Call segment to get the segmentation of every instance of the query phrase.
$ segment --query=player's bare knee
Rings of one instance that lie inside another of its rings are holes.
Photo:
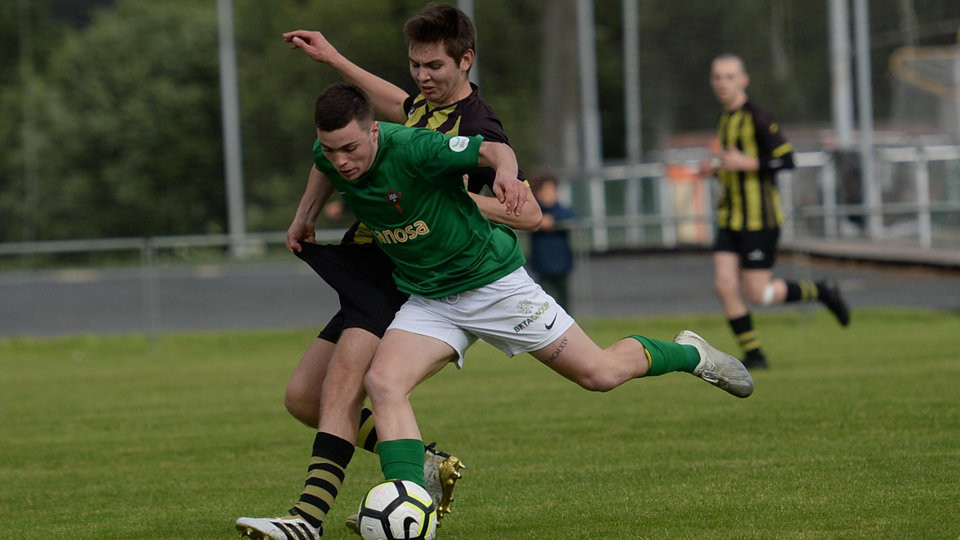
[[[320,415],[318,401],[309,398],[303,393],[288,387],[284,397],[284,406],[291,415],[305,424],[316,427]]]
[[[616,380],[607,373],[602,370],[595,370],[579,374],[575,380],[580,387],[591,392],[607,392],[617,387],[621,381]]]
[[[388,377],[384,376],[381,371],[371,367],[365,375],[363,379],[363,386],[366,393],[374,402],[386,399],[389,399],[390,393],[395,390]]]

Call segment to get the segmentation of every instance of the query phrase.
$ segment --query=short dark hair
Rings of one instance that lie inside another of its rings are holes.
[[[458,62],[468,50],[476,50],[476,31],[473,23],[463,11],[451,5],[440,3],[430,3],[404,25],[404,34],[408,43],[431,43],[442,42],[448,55]]]
[[[356,120],[363,126],[367,125],[374,120],[374,112],[367,94],[356,85],[340,82],[331,85],[324,90],[316,100],[315,109],[315,125],[319,130],[327,132],[338,130],[348,125],[351,121]]]

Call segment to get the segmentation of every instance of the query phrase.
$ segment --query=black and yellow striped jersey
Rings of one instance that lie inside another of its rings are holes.
[[[724,189],[718,208],[718,227],[738,231],[754,231],[777,228],[783,222],[783,213],[776,183],[776,171],[794,167],[792,146],[785,138],[777,123],[769,112],[748,101],[737,111],[723,111],[717,124],[719,139],[723,149],[736,148],[746,155],[758,159],[759,167],[758,171],[740,171],[718,170],[717,175]]]
[[[431,107],[422,93],[415,96],[409,96],[402,104],[407,117],[405,125],[424,128],[450,135],[462,135],[467,136],[482,135],[485,141],[509,143],[501,123],[488,103],[480,97],[478,87],[471,82],[472,93],[465,98],[449,105],[440,107]],[[484,167],[469,175],[467,190],[479,194],[484,187],[491,188],[495,175],[493,169]],[[372,234],[368,228],[357,222],[346,232],[341,243],[369,243],[373,241]]]

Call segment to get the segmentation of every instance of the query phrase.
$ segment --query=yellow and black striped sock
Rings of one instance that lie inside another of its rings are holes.
[[[817,283],[807,280],[790,281],[785,280],[787,290],[785,302],[807,302],[817,300],[820,296],[820,289]]]
[[[757,334],[753,328],[751,315],[749,313],[737,318],[729,319],[730,326],[738,341],[740,346],[746,357],[761,354],[761,343]]]
[[[378,437],[375,427],[373,413],[369,408],[363,408],[361,411],[360,423],[356,446],[375,454],[378,441]]]
[[[290,514],[301,517],[313,526],[319,528],[337,496],[345,476],[345,472],[354,452],[354,445],[345,440],[328,433],[318,432],[315,438],[312,455],[303,491],[297,504],[290,510]]]

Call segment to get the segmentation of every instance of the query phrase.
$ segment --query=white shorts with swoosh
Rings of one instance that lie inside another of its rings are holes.
[[[412,295],[399,311],[388,329],[399,329],[436,338],[450,345],[458,353],[457,364],[461,368],[466,349],[479,337],[510,356],[542,349],[561,336],[575,323],[574,319],[521,268],[494,282],[460,294],[437,299],[428,299]]]

